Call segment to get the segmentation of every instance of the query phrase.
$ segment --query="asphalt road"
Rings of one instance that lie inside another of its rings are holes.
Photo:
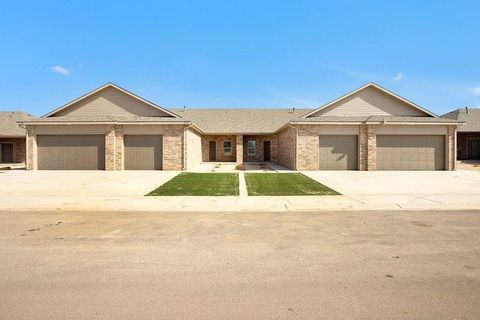
[[[0,319],[436,319],[480,319],[480,212],[396,212],[291,213],[287,214],[249,213],[224,214],[69,212],[0,212]]]

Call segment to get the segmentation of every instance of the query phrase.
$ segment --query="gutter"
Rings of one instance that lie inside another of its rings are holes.
[[[101,124],[105,125],[109,124],[132,125],[151,125],[174,124],[191,124],[191,121],[164,122],[160,122],[148,121],[143,122],[139,121],[135,122],[130,121],[126,122],[120,121],[96,121],[74,122],[50,122],[36,121],[38,122],[32,121],[28,121],[26,122],[17,122],[19,126],[24,125],[74,125],[97,124]]]

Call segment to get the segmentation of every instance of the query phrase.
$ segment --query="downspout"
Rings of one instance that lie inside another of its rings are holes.
[[[294,168],[292,169],[297,170],[298,156],[298,130],[295,126],[290,123],[287,125],[295,131],[295,144],[294,142],[295,147]]]

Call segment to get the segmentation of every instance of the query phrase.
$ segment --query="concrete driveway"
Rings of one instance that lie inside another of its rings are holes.
[[[303,173],[339,192],[341,196],[291,196],[273,197],[263,196],[195,197],[143,197],[149,192],[174,177],[179,172],[159,171],[130,171],[116,172],[94,171],[7,171],[0,174],[0,208],[14,210],[47,210],[52,209],[65,210],[159,211],[209,212],[236,211],[248,212],[261,210],[278,212],[332,210],[419,210],[480,209],[480,172],[459,170],[455,172],[387,172],[327,171],[305,172]]]
[[[401,209],[422,209],[452,209],[456,208],[471,209],[480,209],[480,172],[461,170],[456,171],[374,171],[370,172],[354,171],[326,171],[304,172],[303,173],[339,192],[343,195],[351,199],[380,209],[395,206]]]
[[[179,173],[170,171],[125,171],[121,172],[95,171],[52,171],[44,170],[34,171],[13,170],[0,173],[0,194],[12,197],[22,196],[27,199],[33,197],[87,197],[94,197],[142,196],[169,180]]]
[[[264,212],[240,213],[184,213],[180,214],[127,212],[0,212],[0,318],[5,319],[228,319],[430,319],[434,320],[480,319],[480,212],[427,212],[338,212],[269,214]]]

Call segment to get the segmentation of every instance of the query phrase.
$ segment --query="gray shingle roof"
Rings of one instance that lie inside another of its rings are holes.
[[[466,108],[462,108],[453,111],[442,116],[444,118],[452,119],[460,121],[465,123],[461,124],[458,128],[458,132],[480,132],[480,108],[468,108],[468,114]]]
[[[27,113],[16,111],[6,111],[4,112],[0,112],[0,137],[22,137],[26,135],[25,129],[21,128],[18,124],[17,121],[29,120],[35,118]]]
[[[239,133],[250,134],[273,133],[285,125],[291,120],[300,117],[312,109],[296,109],[294,113],[292,109],[184,109],[172,110],[177,114],[186,119],[191,121],[203,131],[208,134]]]

